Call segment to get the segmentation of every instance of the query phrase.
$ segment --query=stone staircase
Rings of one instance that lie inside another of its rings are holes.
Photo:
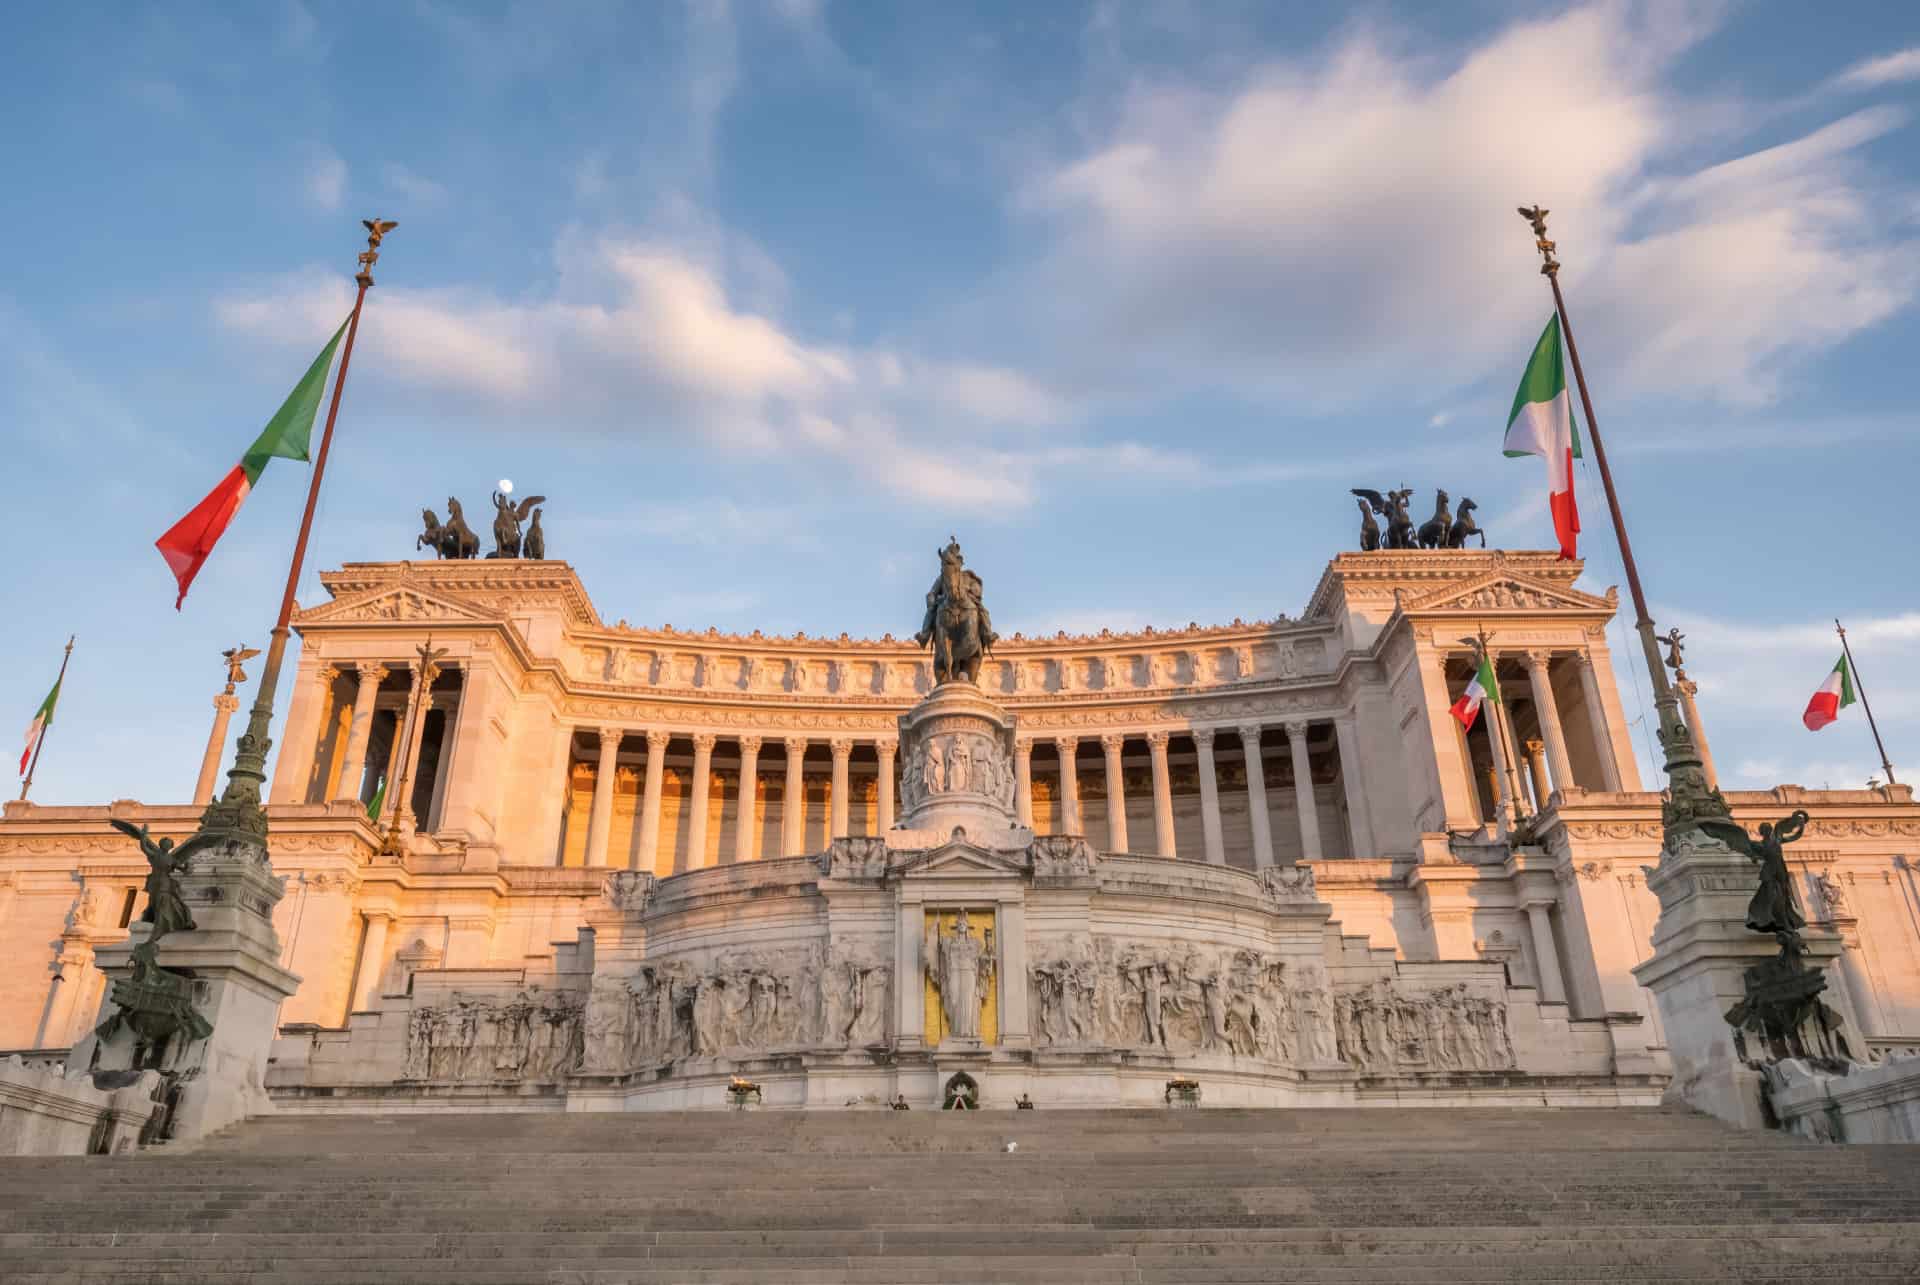
[[[1367,1110],[1287,1111],[796,1112],[279,1117],[250,1123],[192,1149],[108,1159],[0,1160],[0,1282],[222,1285],[227,1282],[493,1283],[818,1282],[1393,1282],[1912,1281],[1920,1278],[1920,1147],[1825,1147],[1728,1130],[1706,1119],[1654,1110]]]

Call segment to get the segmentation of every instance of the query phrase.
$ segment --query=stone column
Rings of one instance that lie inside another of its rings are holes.
[[[805,738],[787,738],[784,742],[786,760],[782,823],[784,856],[804,855],[805,835],[805,810],[803,762],[808,743]]]
[[[1054,740],[1060,763],[1060,833],[1076,835],[1083,834],[1077,786],[1076,755],[1078,739],[1074,737],[1059,737]]]
[[[1534,705],[1546,744],[1554,788],[1565,790],[1575,784],[1563,730],[1558,713],[1549,672],[1550,653],[1536,650],[1525,654]],[[1539,796],[1539,807],[1546,807],[1547,796]]]
[[[280,758],[276,766],[270,796],[272,803],[302,803],[306,801],[309,776],[312,770],[323,723],[323,716],[330,702],[330,686],[339,672],[332,664],[317,664],[310,668],[303,663],[297,668],[292,699],[280,742]]]
[[[334,798],[359,800],[366,768],[366,756],[379,686],[389,672],[385,665],[375,662],[362,662],[356,665],[357,683],[356,698],[346,751],[334,793]]]
[[[202,806],[212,801],[214,787],[223,756],[225,738],[231,715],[238,708],[239,698],[230,690],[214,696],[215,716],[193,795],[193,805]]]
[[[1490,709],[1494,715],[1505,750],[1495,759],[1501,771],[1506,774],[1508,781],[1507,793],[1514,803],[1516,814],[1525,810],[1525,789],[1521,779],[1519,740],[1514,728],[1510,703],[1503,687],[1501,700],[1496,704],[1483,707],[1483,712]]]
[[[762,743],[762,737],[749,735],[739,737],[740,761],[735,841],[733,859],[735,863],[745,863],[756,859],[756,841],[759,829],[756,818],[756,802],[758,775],[757,760]]]
[[[1122,752],[1125,738],[1118,733],[1102,734],[1101,741],[1104,753],[1107,798],[1108,850],[1116,852],[1126,852],[1129,844],[1125,806]]]
[[[1550,792],[1545,742],[1539,739],[1530,739],[1522,743],[1527,763],[1528,778],[1537,809],[1544,807]]]
[[[1356,857],[1372,857],[1377,855],[1375,840],[1357,744],[1357,730],[1353,716],[1343,715],[1335,719],[1336,743],[1340,766],[1340,773],[1347,805],[1352,841],[1352,854]]]
[[[583,864],[589,867],[606,867],[610,837],[617,756],[623,734],[621,729],[608,727],[599,729],[599,752]]]
[[[853,743],[849,738],[835,738],[830,741],[832,767],[829,839],[848,836],[849,831],[849,766]]]
[[[701,868],[707,864],[706,852],[712,752],[717,738],[713,733],[699,733],[692,737],[695,752],[692,773],[688,837],[684,865],[676,861],[677,868],[692,870]]]
[[[1213,751],[1215,733],[1213,729],[1196,729],[1192,734],[1196,746],[1201,792],[1204,854],[1207,861],[1214,864],[1224,864],[1225,859],[1217,780]]]
[[[1285,726],[1291,755],[1297,810],[1299,814],[1302,843],[1302,861],[1320,860],[1323,853],[1312,778],[1309,752],[1306,740],[1308,725],[1305,721],[1290,721]]]
[[[1032,751],[1032,741],[1025,739],[1016,739],[1015,749],[1016,782],[1015,801],[1017,820],[1020,825],[1031,828],[1033,823],[1031,767]]]
[[[894,827],[895,795],[897,783],[897,740],[883,739],[876,744],[878,758],[877,833],[883,836]]]
[[[1177,854],[1173,820],[1170,774],[1168,763],[1169,734],[1165,732],[1151,732],[1147,737],[1149,746],[1153,785],[1156,844],[1158,854],[1166,858],[1175,858]]]
[[[1498,715],[1505,703],[1491,703],[1483,701],[1476,724],[1482,727],[1488,740],[1490,756],[1489,770],[1492,782],[1496,813],[1495,824],[1498,832],[1504,834],[1511,830],[1516,817],[1517,801],[1510,792],[1510,778],[1505,766],[1502,720]]]
[[[443,823],[445,815],[445,805],[465,697],[465,678],[460,693],[450,693],[438,706],[443,713],[442,734],[437,747],[433,793],[430,798],[426,828],[437,831]]]
[[[1535,900],[1526,903],[1525,908],[1531,930],[1541,1002],[1564,1005],[1566,998],[1549,912],[1552,902]]]
[[[640,831],[636,868],[651,871],[655,869],[658,853],[664,773],[664,758],[671,734],[660,730],[649,730],[646,734],[647,751]]]
[[[386,943],[392,916],[384,912],[370,912],[365,915],[366,924],[352,1005],[352,1011],[369,1011],[377,1006],[386,955]]]
[[[1692,733],[1695,747],[1702,760],[1702,764],[1709,788],[1718,789],[1717,774],[1695,701],[1698,685],[1690,679],[1680,679],[1675,684],[1682,703],[1686,722]]]
[[[1448,712],[1454,699],[1446,676],[1446,654],[1416,635],[1415,648],[1430,743],[1442,813],[1439,826],[1430,828],[1465,829],[1478,824],[1477,787],[1473,778],[1471,760],[1458,723]]]
[[[1247,765],[1247,785],[1254,861],[1257,869],[1267,869],[1273,865],[1273,850],[1270,817],[1264,779],[1264,763],[1260,747],[1261,727],[1257,724],[1244,724],[1238,729]]]
[[[1601,765],[1603,784],[1608,791],[1617,792],[1624,788],[1607,716],[1607,707],[1603,698],[1595,666],[1590,653],[1582,651],[1575,658],[1581,680],[1584,702],[1595,742],[1596,753]]]
[[[416,670],[405,718],[396,724],[396,732],[404,729],[406,756],[400,776],[389,772],[390,788],[397,791],[404,785],[403,796],[393,802],[404,826],[417,826],[417,819],[412,815],[411,796],[420,781],[418,767],[421,754],[425,716],[431,700],[431,676]]]

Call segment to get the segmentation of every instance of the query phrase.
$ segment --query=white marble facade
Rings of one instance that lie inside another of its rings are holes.
[[[936,1098],[947,1075],[966,1069],[989,1102],[1157,1102],[1171,1073],[1200,1078],[1207,1103],[1657,1101],[1670,1067],[1655,1007],[1634,979],[1659,910],[1641,871],[1659,852],[1659,796],[1640,788],[1606,641],[1616,602],[1575,587],[1581,567],[1540,552],[1394,552],[1335,558],[1299,618],[1126,635],[1003,639],[962,707],[930,702],[927,659],[909,640],[740,636],[606,625],[564,563],[498,561],[352,564],[322,577],[334,600],[306,611],[271,798],[282,963],[303,981],[284,1007],[268,1086],[283,1109],[546,1105],[576,1110],[719,1105],[731,1075],[756,1078],[771,1106]],[[162,834],[191,830],[197,808],[123,801],[89,809],[6,805],[0,856],[0,1051],[62,1047],[81,1036],[100,1005],[93,949],[122,940],[145,863],[105,820],[136,816]],[[1809,916],[1839,934],[1839,1005],[1869,1058],[1920,1050],[1920,812],[1907,789],[1818,792],[1786,787],[1729,799],[1749,823],[1804,807],[1814,821],[1792,850]],[[1498,725],[1463,735],[1446,710],[1469,676],[1463,638],[1486,629],[1506,696]],[[978,938],[978,979],[929,983],[927,955],[963,909]],[[449,653],[430,687],[415,682],[416,649],[428,634]],[[376,822],[365,806],[387,776],[407,782]],[[972,1037],[947,1006],[977,980]],[[401,857],[376,855],[389,824],[402,834]],[[1510,841],[1514,818],[1532,817],[1534,843]]]

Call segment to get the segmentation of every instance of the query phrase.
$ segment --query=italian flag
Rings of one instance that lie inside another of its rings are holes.
[[[34,752],[52,721],[61,689],[61,683],[58,679],[36,712],[26,732],[24,749],[20,761],[19,773],[23,778],[28,771]]]
[[[155,543],[179,584],[175,610],[179,610],[192,582],[255,484],[269,459],[276,457],[307,461],[312,427],[333,355],[347,324],[343,322],[280,408],[241,459],[193,510],[171,528]]]
[[[1560,323],[1557,312],[1549,321],[1532,354],[1515,397],[1505,435],[1504,452],[1509,457],[1536,455],[1547,460],[1550,508],[1562,559],[1576,558],[1576,538],[1580,529],[1573,488],[1573,460],[1582,456],[1580,444],[1573,422],[1564,372]]]
[[[1478,670],[1459,699],[1452,706],[1449,713],[1461,723],[1464,729],[1470,730],[1476,720],[1483,703],[1499,704],[1499,697],[1492,663],[1489,657],[1483,655]]]
[[[1809,731],[1817,731],[1836,721],[1840,709],[1855,703],[1856,693],[1847,659],[1844,653],[1812,696],[1803,714],[1803,722]]]

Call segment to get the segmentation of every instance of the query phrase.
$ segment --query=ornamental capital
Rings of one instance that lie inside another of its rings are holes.
[[[1209,728],[1196,728],[1191,731],[1191,735],[1197,747],[1211,750],[1215,737],[1215,729]]]
[[[645,733],[647,747],[650,753],[663,752],[667,747],[671,739],[671,733],[660,729],[650,729]]]
[[[1165,730],[1149,731],[1145,737],[1151,749],[1160,753],[1164,753],[1169,745],[1171,734]]]
[[[1262,725],[1254,722],[1238,725],[1237,732],[1245,747],[1257,747],[1263,730]]]
[[[717,735],[709,732],[694,733],[691,739],[697,752],[710,753],[717,741]]]
[[[835,737],[830,740],[829,744],[832,755],[835,759],[845,759],[850,757],[854,744],[852,738],[842,737]]]
[[[1524,654],[1526,663],[1530,670],[1543,670],[1547,668],[1552,658],[1551,650],[1541,649],[1529,649]]]
[[[1304,741],[1307,734],[1309,725],[1307,720],[1287,720],[1284,724],[1284,728],[1289,739],[1301,744],[1301,748],[1304,748]]]
[[[369,682],[377,684],[385,679],[390,673],[389,667],[385,663],[374,661],[356,662],[354,667],[361,682],[365,683]]]
[[[803,757],[809,745],[808,737],[786,737],[783,742],[784,748],[790,758],[796,758]]]
[[[762,747],[763,739],[760,735],[753,735],[749,734],[738,737],[738,744],[743,754],[757,755]]]
[[[1053,743],[1058,753],[1064,757],[1071,758],[1077,750],[1080,738],[1072,735],[1062,735],[1053,737]]]
[[[1117,755],[1122,751],[1126,738],[1122,733],[1105,733],[1100,736],[1100,742],[1103,748],[1107,753]]]
[[[624,728],[607,726],[598,729],[598,735],[601,748],[603,752],[610,750],[617,751],[624,735]]]

